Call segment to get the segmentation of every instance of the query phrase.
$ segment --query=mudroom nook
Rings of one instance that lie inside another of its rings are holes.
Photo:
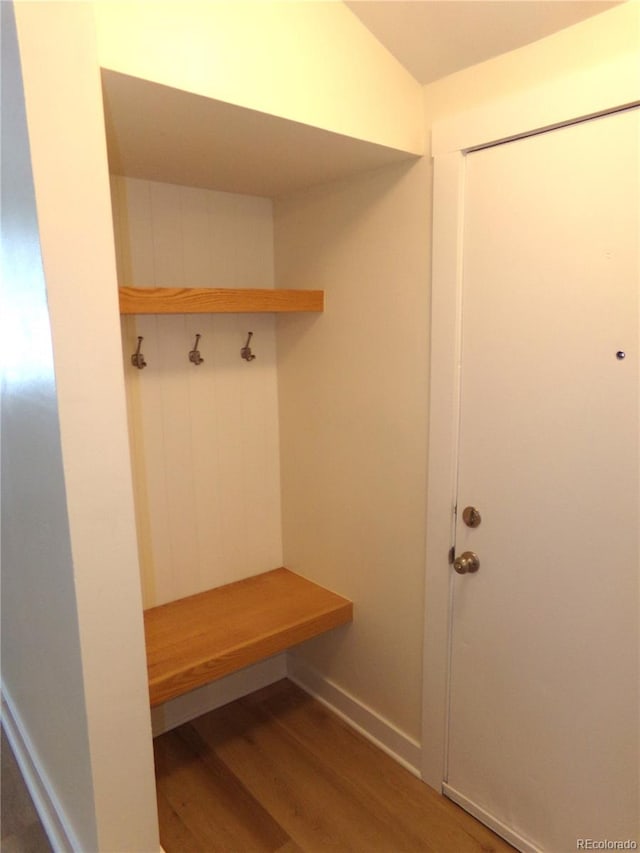
[[[537,0],[531,3],[250,0],[7,2],[2,11],[2,726],[53,849],[114,852],[281,851],[558,853],[585,836],[625,840],[637,832],[637,527],[638,387],[637,234],[640,7],[636,2]]]
[[[352,620],[352,603],[314,583],[281,566],[279,395],[277,340],[291,313],[310,317],[325,311],[325,294],[321,290],[278,288],[276,281],[273,200],[259,193],[301,193],[330,176],[361,172],[412,155],[323,132],[306,128],[302,149],[298,125],[204,99],[127,76],[102,71],[123,341],[123,351],[151,697],[154,706]],[[212,151],[203,152],[194,177],[193,134],[212,139]],[[153,153],[151,167],[145,154],[159,135],[163,140],[162,150]],[[304,358],[305,336],[300,337],[298,358]],[[295,153],[296,166],[291,175],[286,166]]]

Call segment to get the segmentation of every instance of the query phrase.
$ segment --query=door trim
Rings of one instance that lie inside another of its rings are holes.
[[[447,780],[446,756],[452,572],[446,560],[453,538],[459,409],[462,243],[465,154],[470,151],[640,104],[640,76],[637,72],[638,53],[624,53],[613,61],[574,73],[439,122],[432,128],[432,155],[434,159],[429,436],[427,492],[425,612],[423,682],[422,778],[438,791]]]
[[[638,52],[634,51],[621,54],[607,62],[568,73],[518,93],[485,103],[478,107],[448,117],[433,125],[431,150],[434,157],[451,152],[471,150],[495,144],[624,108],[636,105],[640,97],[640,76],[638,72]]]
[[[474,803],[459,792],[454,788],[445,783],[443,786],[443,792],[446,796],[495,832],[522,853],[542,853],[539,849],[531,844],[527,839],[515,832],[500,821],[491,814],[480,808]]]

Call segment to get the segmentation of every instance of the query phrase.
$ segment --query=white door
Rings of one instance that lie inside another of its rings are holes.
[[[519,846],[558,853],[580,849],[579,840],[639,842],[639,506],[638,333],[640,158],[639,110],[630,110],[471,153],[466,158],[464,215],[461,407],[455,555],[475,551],[481,564],[478,572],[455,575],[453,594],[448,760],[445,792],[476,814],[522,839]],[[471,528],[462,519],[464,507],[476,507],[482,521]]]

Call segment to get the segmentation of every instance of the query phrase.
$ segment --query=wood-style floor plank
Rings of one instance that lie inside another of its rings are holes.
[[[173,850],[179,850],[183,853],[201,853],[203,845],[184,823],[178,812],[182,810],[180,803],[176,811],[160,786],[157,785],[157,800],[159,823],[163,828],[163,834],[172,839]]]
[[[376,850],[382,837],[390,850],[410,849],[401,827],[396,828],[386,814],[367,809],[356,790],[332,768],[316,761],[306,751],[302,750],[283,732],[266,724],[240,704],[223,715],[218,715],[215,721],[201,720],[195,723],[204,739],[211,744],[216,744],[216,751],[289,834],[304,850],[315,851],[338,849],[345,851]],[[219,742],[220,731],[224,732],[224,742]]]
[[[437,851],[508,850],[513,849],[463,810],[423,783],[373,745],[320,703],[301,690],[285,691],[277,683],[241,700],[244,705],[254,706],[256,713],[281,729],[319,764],[333,769],[348,786],[357,792],[368,810],[387,815],[395,827],[400,823],[408,837],[406,845],[397,849],[427,850],[432,848]]]
[[[183,853],[185,843],[200,845],[188,849],[225,853],[235,850],[268,851],[277,850],[290,841],[289,837],[262,806],[245,788],[242,783],[212,751],[207,748],[193,728],[186,726],[157,739],[154,745],[156,768],[157,790],[183,825],[178,828],[182,837],[173,841],[175,853]]]
[[[203,716],[156,739],[156,748],[161,840],[166,853],[189,853],[193,850],[244,853],[269,850],[275,853],[323,853],[329,851],[364,853],[480,853],[512,851],[511,847],[452,803],[437,794],[292,683],[284,680]]]

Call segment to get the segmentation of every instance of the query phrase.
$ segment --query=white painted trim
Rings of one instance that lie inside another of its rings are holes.
[[[448,681],[450,634],[449,626],[451,574],[446,562],[447,551],[451,545],[456,472],[460,346],[460,311],[464,158],[465,153],[477,147],[527,135],[640,103],[640,79],[636,54],[624,54],[614,61],[558,78],[543,85],[443,120],[433,126],[434,179],[429,448],[428,452],[426,579],[423,689],[422,779],[438,791],[447,777],[446,764]]]
[[[287,655],[288,671],[288,678],[323,704],[358,732],[414,775],[420,776],[420,744],[354,697],[312,668],[290,651]]]
[[[159,735],[200,716],[288,676],[286,654],[282,653],[236,672],[152,709],[152,728],[154,737]]]
[[[575,71],[519,93],[493,101],[487,104],[444,119],[433,126],[432,133],[432,153],[434,157],[456,151],[465,151],[558,126],[640,102],[640,76],[637,53],[625,53],[606,63]]]
[[[2,726],[12,749],[26,785],[46,834],[56,853],[71,853],[82,850],[69,821],[40,761],[15,704],[3,683],[2,688]]]
[[[495,832],[522,853],[541,853],[540,849],[505,825],[492,815],[461,794],[455,789],[444,783],[443,788],[444,795],[459,805],[476,818]]]
[[[438,791],[446,774],[446,745],[448,713],[448,653],[450,638],[450,600],[452,579],[447,557],[454,540],[454,506],[457,474],[458,410],[460,376],[462,263],[461,259],[464,174],[464,157],[459,151],[437,157],[434,166],[433,286],[431,305],[431,366],[426,543],[426,565],[423,700],[422,769],[424,780]]]

